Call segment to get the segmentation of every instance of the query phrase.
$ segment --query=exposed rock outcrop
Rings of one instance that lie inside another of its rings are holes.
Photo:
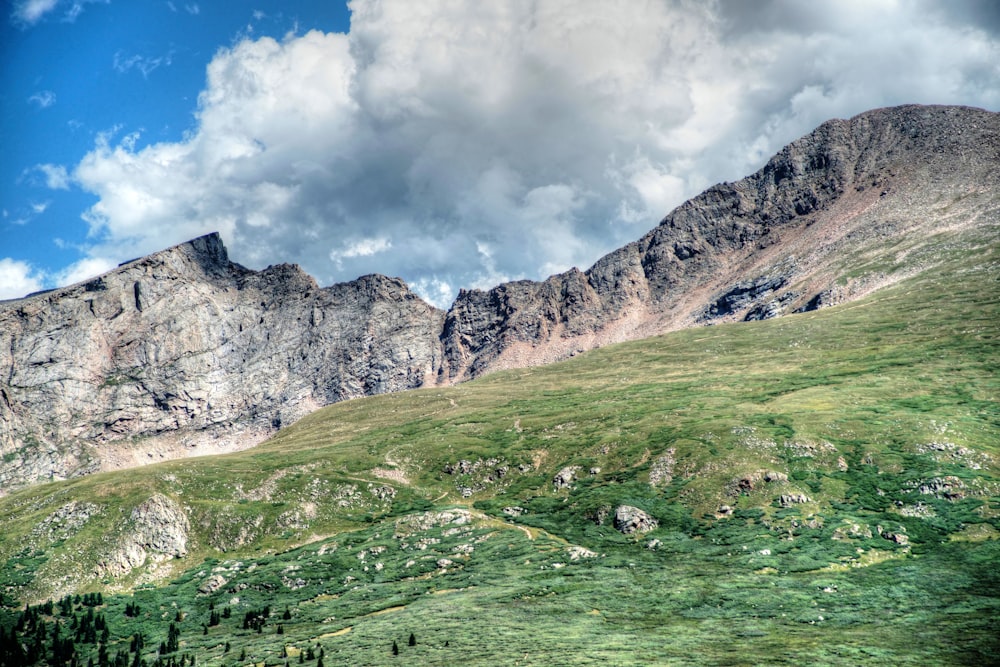
[[[26,483],[148,463],[168,458],[245,449],[319,406],[351,398],[422,386],[438,365],[438,335],[445,315],[419,299],[399,280],[375,275],[323,289],[297,267],[284,264],[255,273],[229,261],[219,236],[209,235],[133,262],[89,282],[0,305],[0,367],[5,372],[0,397],[0,490],[8,491]]]
[[[653,530],[658,526],[658,521],[646,512],[633,506],[625,505],[620,505],[615,510],[613,522],[615,529],[624,534],[643,533]]]
[[[121,577],[146,564],[148,560],[159,561],[174,557],[178,558],[186,555],[188,535],[190,527],[186,514],[176,502],[166,496],[157,493],[133,509],[116,547],[98,562],[97,576]]]

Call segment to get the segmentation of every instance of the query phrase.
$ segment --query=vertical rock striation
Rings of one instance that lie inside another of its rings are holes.
[[[229,261],[220,237],[212,234],[132,262],[91,281],[0,305],[0,367],[5,377],[0,389],[0,489],[6,491],[25,483],[147,463],[167,458],[236,450],[255,445],[281,425],[292,422],[316,407],[345,399],[418,387],[434,375],[438,360],[438,335],[444,315],[415,296],[400,280],[375,275],[323,289],[295,265],[279,265],[255,273]]]

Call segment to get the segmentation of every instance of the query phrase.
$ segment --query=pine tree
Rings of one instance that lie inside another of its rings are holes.
[[[408,642],[408,646],[412,646],[411,647],[416,645],[415,635],[411,632],[409,636]]]
[[[395,640],[394,640],[392,644],[392,655],[397,657],[399,653],[399,649],[397,644]]]

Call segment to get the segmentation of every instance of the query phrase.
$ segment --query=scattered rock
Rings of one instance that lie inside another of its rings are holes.
[[[94,515],[100,513],[100,508],[92,503],[80,502],[74,500],[61,507],[55,512],[49,515],[33,528],[32,535],[38,537],[43,537],[50,541],[67,539],[76,533]]]
[[[663,454],[654,461],[650,469],[649,480],[650,485],[655,487],[668,485],[672,482],[675,463],[675,448],[670,448]]]
[[[867,524],[862,524],[854,523],[837,527],[834,531],[832,539],[837,540],[860,539],[871,539],[873,534],[870,528]]]
[[[519,517],[525,514],[528,511],[524,508],[519,506],[509,506],[502,509],[502,513],[508,516],[515,517]]]
[[[905,528],[901,526],[898,531],[891,531],[880,526],[877,526],[877,531],[882,538],[902,546],[905,546],[909,544],[909,539],[905,532]]]
[[[379,500],[384,502],[386,501],[390,501],[396,497],[396,489],[390,486],[378,486],[370,484],[368,487],[368,491]]]
[[[570,487],[576,478],[576,474],[581,470],[581,466],[567,466],[560,470],[553,478],[553,484],[556,490]]]
[[[919,485],[917,490],[924,495],[932,495],[936,497],[954,501],[966,497],[965,484],[960,478],[953,476],[946,476],[931,479]]]
[[[580,546],[572,545],[567,550],[570,560],[575,561],[584,558],[595,558],[599,555],[597,553]]]
[[[590,517],[596,525],[601,526],[604,524],[611,512],[611,507],[607,505],[601,505]]]
[[[658,521],[647,513],[640,509],[633,506],[621,505],[615,509],[614,522],[615,529],[624,534],[642,533],[650,531],[654,529],[658,526]]]
[[[419,514],[404,516],[396,521],[394,537],[398,538],[407,536],[417,532],[428,530],[435,527],[443,527],[449,525],[462,526],[470,523],[472,518],[471,511],[463,509],[452,509],[435,512],[427,512]]]
[[[806,503],[811,502],[810,498],[804,494],[782,494],[779,499],[780,503],[783,507],[788,507],[794,504]]]
[[[474,461],[460,460],[455,463],[448,463],[443,468],[444,473],[456,477],[455,482],[456,488],[463,497],[469,497],[474,494],[496,486],[506,479],[511,471],[512,466],[502,458],[487,458]],[[515,469],[520,472],[524,472],[524,464]]]
[[[198,588],[198,592],[205,595],[211,594],[222,588],[227,582],[226,578],[219,574],[215,574],[210,577]]]

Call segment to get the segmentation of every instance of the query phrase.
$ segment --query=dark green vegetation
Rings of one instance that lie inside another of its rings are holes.
[[[1000,479],[996,473],[1000,446],[1000,260],[994,239],[857,303],[758,323],[701,328],[600,350],[554,366],[500,373],[455,388],[418,391],[344,403],[315,413],[256,449],[223,457],[188,460],[36,487],[0,500],[1,646],[21,645],[49,662],[71,637],[78,663],[137,664],[508,664],[994,664],[1000,661]],[[130,531],[130,512],[156,492],[175,500],[189,519],[186,557],[142,565],[119,577],[100,567]],[[623,535],[613,526],[616,507],[638,507],[659,522],[650,532]],[[104,596],[62,599],[68,591]],[[66,506],[62,522],[45,521]],[[55,604],[24,608],[51,597]]]

